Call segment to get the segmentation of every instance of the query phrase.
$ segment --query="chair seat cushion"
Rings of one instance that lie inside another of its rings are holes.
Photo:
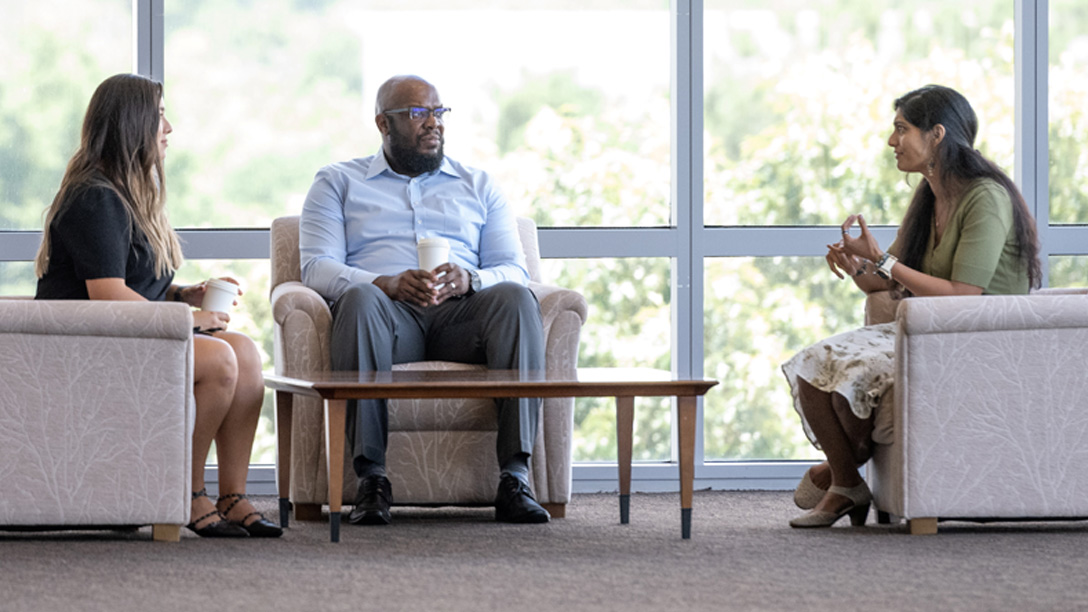
[[[398,399],[389,401],[389,431],[496,431],[498,426],[497,411],[494,400],[486,398],[456,399],[442,398],[444,399]],[[486,370],[486,366],[442,361],[424,361],[393,365],[396,371],[406,370],[425,371],[448,370],[478,371]]]

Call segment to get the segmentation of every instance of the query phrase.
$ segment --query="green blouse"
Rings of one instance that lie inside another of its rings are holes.
[[[967,188],[952,215],[939,244],[935,245],[936,230],[932,226],[927,248],[920,271],[931,276],[966,283],[983,288],[983,294],[1028,294],[1029,288],[1027,269],[1020,260],[1013,216],[1012,201],[1007,191],[997,182],[991,179],[979,179]],[[895,254],[899,254],[894,242],[888,249]]]

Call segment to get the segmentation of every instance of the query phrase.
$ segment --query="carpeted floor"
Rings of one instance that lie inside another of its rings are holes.
[[[681,540],[678,494],[641,494],[632,496],[630,525],[618,525],[618,505],[614,495],[576,495],[565,518],[538,527],[495,524],[492,509],[452,508],[438,509],[394,508],[394,525],[379,528],[344,525],[340,544],[329,544],[327,523],[294,523],[282,540],[206,541],[183,529],[181,543],[152,543],[148,527],[134,533],[104,532],[0,533],[0,611],[51,611],[56,610],[257,612],[263,610],[417,610],[421,611],[730,610],[1088,610],[1088,523],[942,524],[938,536],[909,537],[901,526],[850,527],[847,519],[831,530],[797,531],[786,523],[796,513],[789,492],[696,492],[692,540]],[[275,500],[260,497],[258,505],[274,518]]]

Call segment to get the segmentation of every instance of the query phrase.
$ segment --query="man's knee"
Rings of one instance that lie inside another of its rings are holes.
[[[540,306],[534,294],[525,286],[512,282],[502,282],[489,289],[494,292],[494,301],[497,307],[504,311],[534,318],[540,318]]]
[[[352,286],[335,302],[334,310],[336,315],[352,313],[362,313],[373,312],[378,308],[382,307],[388,299],[379,287],[371,283],[360,283]]]
[[[378,287],[372,284],[357,284],[348,289],[333,306],[333,334],[330,345],[336,361],[335,355],[354,355],[362,349],[391,333],[392,323],[389,311],[388,299]]]
[[[335,329],[343,333],[354,333],[350,330],[358,329],[365,330],[392,329],[392,313],[393,303],[378,286],[368,283],[353,285],[337,300],[332,309]]]

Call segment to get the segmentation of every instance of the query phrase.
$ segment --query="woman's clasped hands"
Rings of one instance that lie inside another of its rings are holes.
[[[841,226],[841,241],[827,245],[828,252],[825,258],[832,272],[841,279],[845,278],[844,273],[852,277],[857,276],[869,262],[876,262],[882,256],[883,252],[875,239],[870,232],[862,215],[856,214],[848,217]],[[851,235],[850,231],[856,223],[860,228],[860,235],[856,237]]]

